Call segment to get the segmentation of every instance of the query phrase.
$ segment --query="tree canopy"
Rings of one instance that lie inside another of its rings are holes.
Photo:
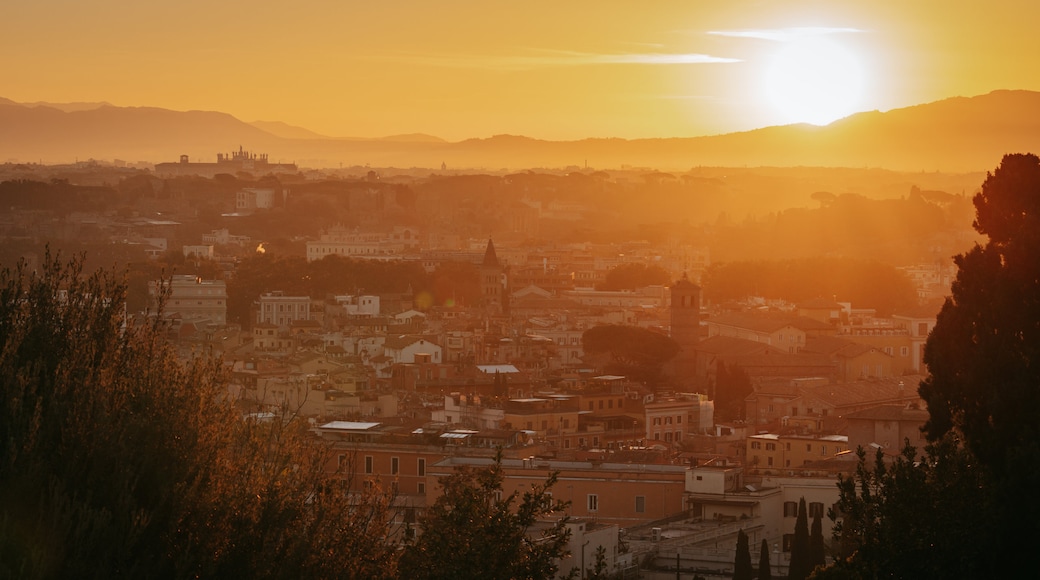
[[[1019,500],[1033,495],[1040,481],[1040,158],[1032,154],[1006,155],[997,169],[989,174],[973,201],[976,209],[975,229],[989,240],[954,258],[959,271],[926,344],[924,358],[931,375],[923,381],[918,392],[927,403],[930,416],[925,430],[933,441],[952,433],[959,437],[991,478],[993,507],[1009,523],[1001,528],[1001,562],[1025,565],[1025,557],[1040,539],[1040,502]]]
[[[639,327],[618,325],[604,325],[588,329],[583,333],[582,344],[585,354],[602,365],[605,371],[627,376],[638,381],[651,382],[659,377],[663,364],[677,355],[679,351],[679,345],[668,336]]]
[[[481,468],[462,467],[439,481],[443,492],[421,518],[416,540],[406,547],[401,557],[400,570],[402,578],[433,580],[437,579],[482,578],[493,580],[532,580],[553,578],[557,571],[557,559],[566,555],[569,532],[566,526],[568,519],[563,513],[567,504],[552,497],[551,490],[556,482],[556,474],[551,474],[543,484],[534,484],[522,494],[515,492],[503,497],[502,491],[503,473],[500,452],[492,465]],[[540,531],[534,527],[541,521],[549,521]]]
[[[704,274],[701,284],[706,298],[714,302],[743,299],[749,296],[759,296],[796,302],[822,297],[851,301],[856,307],[873,307],[882,315],[888,315],[903,309],[915,306],[917,302],[916,290],[908,276],[894,267],[876,261],[838,257],[815,257],[811,258],[766,261],[717,262],[712,264]]]
[[[633,262],[621,264],[607,272],[603,283],[598,286],[598,290],[632,290],[653,285],[668,285],[671,281],[668,272],[656,264],[648,265],[642,262]]]
[[[377,491],[349,495],[349,472],[328,477],[329,449],[306,436],[306,424],[296,419],[268,423],[244,419],[228,395],[225,372],[219,360],[199,356],[185,363],[178,359],[160,316],[136,322],[125,316],[126,285],[109,271],[83,276],[78,258],[67,264],[49,254],[34,273],[23,265],[0,273],[0,578],[228,578],[384,578],[395,576],[395,560],[388,534],[391,496]]]

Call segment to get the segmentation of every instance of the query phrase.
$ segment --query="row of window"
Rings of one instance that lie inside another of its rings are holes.
[[[614,409],[614,400],[609,398],[606,402],[606,409]],[[595,401],[588,401],[588,410],[595,410]],[[598,407],[600,410],[604,409],[604,400],[598,400]],[[623,399],[619,398],[617,401],[617,408],[622,408],[623,404]]]
[[[768,442],[765,445],[765,451],[776,451],[776,443]],[[751,441],[751,449],[756,450],[762,449],[762,443],[758,441]],[[827,445],[820,445],[820,455],[826,455],[827,451]],[[785,451],[792,451],[792,443],[786,441],[784,444]],[[806,452],[812,452],[812,443],[805,443]]]
[[[652,425],[658,426],[663,424],[665,425],[669,425],[673,424],[673,417],[670,416],[666,417],[654,417],[652,420]],[[676,424],[682,424],[682,414],[674,418]]]
[[[587,494],[587,512],[598,512],[599,502],[598,494]],[[646,513],[646,496],[639,495],[634,497],[634,507],[635,513]]]
[[[364,474],[374,474],[374,456],[366,455],[364,459]],[[417,458],[417,476],[426,476],[426,458]],[[400,459],[397,457],[391,457],[391,468],[390,475],[398,475],[400,471]],[[346,461],[346,455],[342,454],[338,456],[339,467],[343,467]]]

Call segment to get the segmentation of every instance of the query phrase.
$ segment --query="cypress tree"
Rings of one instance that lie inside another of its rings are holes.
[[[826,566],[824,540],[822,532],[822,520],[820,512],[814,515],[809,542],[809,571],[813,570],[818,566]]]
[[[798,513],[792,545],[788,576],[788,580],[804,580],[811,572],[809,548],[809,532],[805,497],[801,497],[799,505]]]
[[[749,541],[747,536],[742,530],[738,530],[737,543],[734,567],[733,580],[752,580],[753,576],[753,571],[749,546]]]
[[[759,563],[758,578],[760,580],[772,580],[770,559],[769,552],[769,547],[767,542],[764,538],[761,543]]]

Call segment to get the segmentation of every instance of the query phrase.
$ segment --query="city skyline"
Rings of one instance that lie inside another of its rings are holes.
[[[0,95],[21,102],[107,102],[117,105],[224,111],[246,121],[280,121],[334,137],[373,137],[420,132],[452,140],[512,133],[545,139],[680,137],[725,133],[796,122],[824,123],[858,111],[885,110],[959,96],[974,96],[998,89],[1040,89],[1040,70],[1020,64],[1020,55],[1029,54],[1029,16],[1039,8],[1016,0],[983,7],[972,3],[783,2],[745,1],[725,4],[658,2],[650,9],[632,4],[575,2],[560,6],[540,2],[482,4],[463,0],[437,3],[401,2],[368,5],[304,0],[288,7],[266,2],[207,4],[193,0],[155,5],[108,0],[86,4],[54,0],[14,3],[0,27],[0,62],[6,72]]]

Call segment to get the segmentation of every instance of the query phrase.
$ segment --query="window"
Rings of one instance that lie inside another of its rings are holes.
[[[812,502],[808,504],[808,516],[811,518],[818,516],[822,518],[825,514],[824,513],[824,504],[821,502]]]
[[[920,323],[918,323],[918,335],[921,336],[926,336],[928,333],[928,323],[924,322]]]
[[[751,441],[751,448],[754,449],[761,449],[761,443],[757,441],[753,441],[752,443]]]
[[[786,451],[790,451],[791,449],[791,444],[792,443],[788,442],[783,445],[785,445],[785,449]]]
[[[399,472],[399,457],[391,457],[391,475],[397,475]]]
[[[774,460],[772,456],[768,456],[770,457],[767,457],[767,466],[772,467],[773,465]]]
[[[812,447],[811,443],[807,443],[806,446],[806,450],[807,452],[811,452],[812,451]]]
[[[374,471],[374,460],[372,456],[365,456],[365,474],[372,474]]]
[[[417,476],[426,476],[426,458],[419,458],[417,464]]]
[[[340,469],[346,465],[346,461],[347,459],[345,454],[339,454],[337,458],[337,465]]]
[[[681,424],[682,422],[682,416],[677,416],[676,418],[676,422],[677,424]]]
[[[598,494],[587,494],[587,511],[592,512],[598,511]]]
[[[782,540],[782,547],[784,552],[790,552],[792,547],[794,534],[784,534]]]
[[[645,513],[645,500],[646,500],[645,496],[635,496],[635,513]]]
[[[903,347],[900,347],[900,356],[905,357],[909,356],[909,347],[905,346],[901,346]]]
[[[776,449],[776,444],[774,443],[766,443],[765,447],[767,451],[775,451]]]

